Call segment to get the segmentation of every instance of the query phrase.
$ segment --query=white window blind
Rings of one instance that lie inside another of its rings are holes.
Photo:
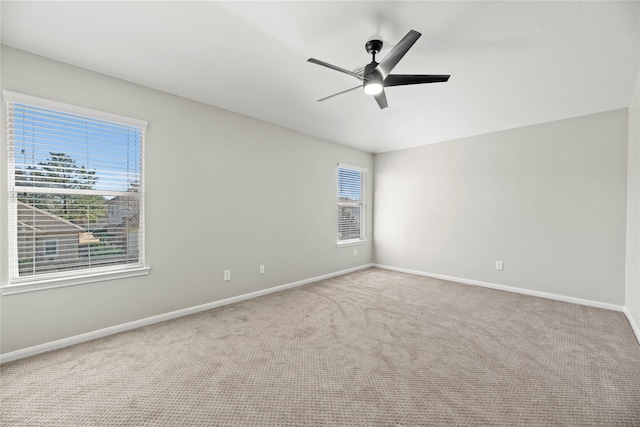
[[[366,192],[367,170],[363,168],[341,164],[338,167],[338,195],[337,199],[338,205],[338,231],[337,236],[338,244],[362,241],[366,240],[365,229],[365,196]]]
[[[10,279],[12,283],[19,283],[135,268],[144,265],[144,249],[143,156],[145,122],[15,93],[3,91],[8,107],[8,126],[9,238]]]

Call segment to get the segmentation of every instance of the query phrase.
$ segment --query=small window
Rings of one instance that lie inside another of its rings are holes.
[[[365,213],[367,169],[341,164],[338,167],[338,189],[337,187],[338,217],[337,244],[341,245],[361,243],[366,241],[365,226]]]
[[[49,240],[45,240],[45,255],[49,256],[53,256],[57,255],[58,251],[58,244],[57,240],[53,239]]]
[[[8,106],[8,144],[7,163],[9,190],[9,265],[10,285],[89,276],[93,274],[107,274],[144,267],[143,145],[146,122],[11,92],[2,91]]]

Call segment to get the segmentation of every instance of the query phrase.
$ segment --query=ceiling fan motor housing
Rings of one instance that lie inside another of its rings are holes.
[[[383,77],[379,70],[377,68],[378,64],[374,59],[371,63],[365,66],[364,72],[363,76],[365,80],[363,83],[364,92],[370,95],[376,95],[382,92],[384,86]]]
[[[372,62],[366,65],[364,69],[363,75],[366,76],[368,76],[373,73],[376,68],[378,64],[377,62],[373,61]]]

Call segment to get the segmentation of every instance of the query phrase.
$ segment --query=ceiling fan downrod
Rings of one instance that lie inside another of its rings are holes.
[[[384,43],[380,40],[374,39],[376,40],[372,40],[368,41],[365,45],[366,52],[372,55],[372,62],[375,62],[375,58],[376,54],[380,52],[382,48],[383,44]]]

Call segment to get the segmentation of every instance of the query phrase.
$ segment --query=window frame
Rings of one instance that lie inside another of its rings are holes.
[[[139,276],[148,274],[150,269],[145,262],[145,230],[144,211],[145,201],[144,182],[144,160],[145,132],[149,124],[145,121],[42,98],[10,91],[4,89],[2,93],[7,109],[6,119],[7,157],[6,155],[8,186],[7,198],[8,214],[7,229],[8,243],[8,283],[0,287],[0,292],[4,295],[48,289],[122,278]],[[140,157],[139,216],[139,254],[137,262],[119,264],[94,268],[84,268],[61,272],[47,273],[20,277],[18,265],[18,220],[17,216],[19,187],[15,181],[15,158],[9,121],[12,104],[22,104],[85,117],[97,120],[106,121],[137,128],[141,131],[140,150]]]
[[[368,169],[363,167],[342,163],[338,163],[336,170],[336,194],[338,213],[336,219],[336,240],[337,238],[336,246],[341,247],[358,245],[362,245],[368,243],[366,230],[367,222],[366,217],[367,197]],[[356,207],[360,208],[360,237],[355,239],[340,240],[339,231],[339,212],[341,207]],[[345,169],[358,172],[360,175],[360,202],[340,202],[340,169]]]

